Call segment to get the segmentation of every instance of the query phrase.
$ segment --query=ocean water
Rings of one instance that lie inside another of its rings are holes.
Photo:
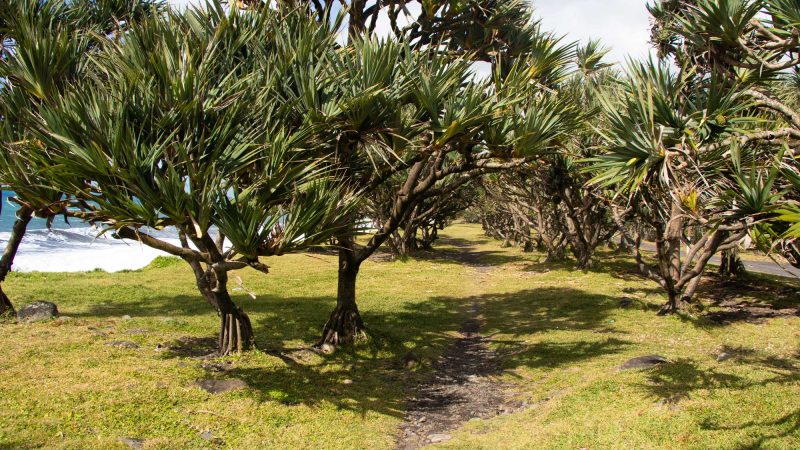
[[[0,233],[5,232],[10,232],[12,228],[13,224],[16,219],[16,211],[20,208],[14,203],[7,200],[14,193],[10,191],[2,191],[2,211],[0,214]],[[83,227],[87,225],[76,219],[72,219],[69,224],[65,221],[63,217],[55,218],[52,228],[57,229],[67,229],[73,227]],[[46,229],[46,220],[37,218],[33,218],[27,230],[39,230]]]

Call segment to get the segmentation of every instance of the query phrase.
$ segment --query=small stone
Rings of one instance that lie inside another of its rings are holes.
[[[621,308],[628,308],[632,306],[634,302],[633,298],[628,297],[624,297],[622,298],[621,298],[619,303]]]
[[[331,345],[332,344],[324,343],[320,348],[320,349],[324,354],[329,355],[334,353],[336,349],[335,346]]]
[[[111,347],[125,349],[138,349],[139,345],[135,343],[128,341],[111,341],[106,343],[106,345]]]
[[[137,450],[141,449],[143,446],[146,440],[134,438],[120,437],[119,436],[118,441],[126,445],[132,449]]]
[[[132,320],[132,317],[129,315],[123,315],[121,318],[121,320],[127,321]]]
[[[200,437],[205,440],[210,442],[216,445],[222,445],[224,444],[223,440],[218,437],[217,437],[210,431],[204,431],[200,433]]]
[[[717,356],[716,361],[720,362],[724,362],[734,357],[730,354],[725,352],[722,352]]]
[[[345,385],[351,385],[353,384],[353,380],[349,379],[345,379],[341,382]]]
[[[245,389],[249,387],[247,383],[241,380],[236,379],[224,380],[215,380],[207,379],[205,380],[197,380],[196,385],[202,389],[212,394],[224,393],[227,392],[241,389]]]
[[[138,335],[147,334],[149,330],[143,329],[134,328],[132,329],[128,329],[124,331],[125,334],[132,335]]]
[[[453,438],[448,434],[432,434],[427,436],[427,438],[431,443],[435,443],[447,441]]]
[[[19,310],[17,314],[17,318],[20,323],[30,323],[44,321],[58,317],[58,312],[57,307],[54,303],[43,301],[39,301],[26,306]]]
[[[403,363],[406,368],[410,370],[417,368],[420,364],[420,360],[418,356],[412,352],[407,353],[403,359]]]
[[[626,362],[617,368],[620,370],[643,369],[648,369],[653,368],[659,365],[664,364],[669,362],[666,358],[656,355],[649,355],[630,359]]]

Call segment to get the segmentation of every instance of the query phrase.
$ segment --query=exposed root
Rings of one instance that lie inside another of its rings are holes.
[[[366,329],[356,305],[347,307],[337,306],[331,315],[323,330],[322,337],[315,347],[321,348],[324,344],[335,346],[346,345],[350,345],[359,339],[366,337]]]
[[[246,350],[251,350],[254,346],[254,341],[251,321],[248,316],[241,308],[237,307],[233,313],[225,314],[221,314],[221,329],[219,341],[219,352],[220,356],[224,356],[235,353],[240,353]]]

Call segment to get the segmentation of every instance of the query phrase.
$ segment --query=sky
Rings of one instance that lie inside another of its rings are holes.
[[[566,36],[567,40],[578,40],[599,39],[611,49],[609,56],[611,62],[624,62],[627,55],[637,58],[647,57],[650,52],[649,43],[649,17],[646,7],[648,0],[533,0],[536,18],[541,19],[544,28]],[[181,6],[191,3],[202,3],[202,0],[168,0],[171,4]],[[383,28],[388,33],[388,18],[381,17],[378,24],[378,32]],[[412,5],[411,11],[419,11],[419,5]]]
[[[534,0],[535,16],[541,20],[544,28],[560,34],[566,34],[568,39],[584,41],[591,39],[599,39],[607,46],[612,48],[609,57],[612,62],[624,62],[626,57],[646,58],[651,50],[649,46],[649,15],[646,8],[647,0]]]

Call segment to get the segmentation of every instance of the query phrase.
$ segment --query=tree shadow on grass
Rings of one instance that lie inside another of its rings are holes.
[[[704,420],[700,425],[701,429],[712,431],[738,431],[745,430],[749,436],[754,436],[751,441],[738,447],[743,449],[762,448],[772,440],[778,439],[794,435],[800,432],[800,409],[796,409],[776,419],[759,421],[760,420],[754,420],[734,425],[720,425],[709,419]],[[778,428],[778,430],[765,432],[762,428]]]
[[[703,367],[695,360],[687,358],[678,359],[651,369],[647,376],[648,382],[639,386],[646,392],[659,399],[669,399],[678,396],[691,396],[695,391],[723,388],[742,390],[755,386],[762,386],[771,384],[792,385],[800,382],[800,368],[794,360],[765,354],[754,349],[739,347],[735,348],[725,347],[722,352],[728,354],[737,367],[755,370],[767,377],[757,380],[750,377],[744,377],[736,374],[726,365]]]
[[[286,404],[327,405],[364,414],[370,411],[397,417],[405,415],[407,395],[417,383],[429,376],[433,361],[455,342],[455,333],[469,317],[464,314],[465,305],[476,304],[487,319],[483,334],[502,334],[495,342],[505,370],[521,367],[554,369],[621,352],[631,344],[623,340],[601,334],[616,332],[606,318],[616,307],[616,300],[573,289],[548,288],[527,290],[508,294],[467,297],[436,297],[420,303],[409,304],[398,311],[361,311],[371,335],[368,340],[328,356],[295,346],[297,341],[312,342],[318,337],[318,327],[326,318],[334,299],[283,299],[269,311],[260,314],[254,330],[262,349],[284,362],[276,367],[236,367],[223,376],[245,380],[260,401],[278,401]],[[571,341],[542,343],[530,345],[522,340],[524,335],[548,332],[555,329],[598,330],[597,340],[580,338]],[[402,362],[411,350],[423,361],[421,370],[408,370]],[[304,305],[302,314],[289,321],[279,323],[275,320],[296,309],[300,303]]]

